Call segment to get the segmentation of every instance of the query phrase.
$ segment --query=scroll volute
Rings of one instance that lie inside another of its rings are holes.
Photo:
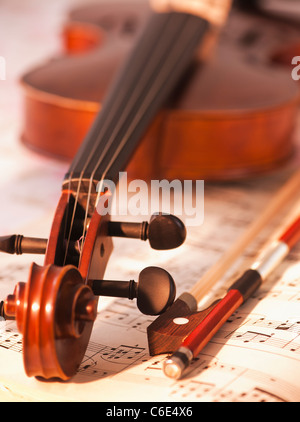
[[[107,226],[108,218],[103,215],[105,210],[95,209],[90,218],[83,220],[84,224],[88,223],[85,239],[77,249],[70,247],[70,251],[66,254],[62,251],[66,238],[72,238],[82,221],[79,217],[85,214],[84,206],[85,195],[80,196],[76,202],[70,191],[63,190],[56,212],[48,244],[44,266],[32,264],[27,283],[18,283],[13,294],[8,296],[5,302],[5,314],[15,318],[20,332],[23,336],[23,345],[24,367],[28,376],[42,377],[46,379],[55,378],[66,380],[75,375],[82,360],[88,344],[97,312],[98,298],[93,293],[88,281],[95,277],[102,278],[112,249],[111,237],[107,235]],[[69,221],[76,221],[75,230],[68,231],[72,226]],[[69,263],[73,260],[78,262],[78,267]],[[64,255],[68,260],[63,262]]]

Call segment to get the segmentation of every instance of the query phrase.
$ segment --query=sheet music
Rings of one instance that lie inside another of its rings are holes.
[[[145,316],[138,311],[135,300],[101,298],[97,317],[86,354],[76,376],[67,382],[45,382],[25,376],[22,359],[22,337],[18,332],[14,321],[0,321],[0,400],[111,401],[189,402],[194,401],[271,401],[280,402],[300,400],[300,317],[299,309],[300,291],[300,246],[298,245],[268,281],[229,319],[194,361],[185,377],[180,382],[166,378],[161,369],[165,355],[149,357],[146,330],[155,317]],[[177,285],[177,295],[190,289],[221,256],[257,216],[276,191],[300,163],[297,153],[294,162],[283,169],[252,180],[228,184],[205,184],[205,211],[204,224],[189,228],[186,243],[181,247],[171,251],[153,251],[146,242],[124,239],[115,239],[113,252],[106,273],[106,279],[136,279],[139,272],[148,265],[161,266],[171,273]],[[20,125],[15,123],[21,111],[3,107],[0,128],[1,168],[0,192],[1,200],[0,235],[19,233],[32,236],[48,236],[54,211],[60,192],[61,181],[67,166],[27,151],[18,141]],[[0,299],[11,293],[17,281],[27,281],[29,265],[33,261],[42,265],[42,256],[16,256],[0,255]],[[272,230],[275,220],[248,249],[224,277],[215,295],[221,294],[228,284],[255,255]],[[295,139],[299,144],[300,130],[296,130]],[[16,92],[13,103],[17,105],[18,99]],[[72,2],[64,2],[66,9]],[[58,1],[52,3],[58,8]]]
[[[234,401],[297,401],[300,397],[299,381],[300,367],[299,266],[300,250],[298,246],[265,285],[244,305],[237,311],[214,337],[192,365],[184,379],[176,382],[165,377],[161,369],[164,356],[149,357],[148,350],[146,328],[155,317],[143,316],[137,309],[133,300],[104,298],[100,300],[99,312],[85,357],[76,376],[67,383],[44,383],[25,376],[22,363],[22,336],[17,332],[14,321],[0,322],[0,360],[1,364],[0,379],[2,387],[15,397],[27,399],[86,400],[113,401],[117,390],[120,394],[120,400],[129,401]],[[107,278],[132,279],[145,265],[160,265],[172,274],[177,284],[178,294],[189,289],[222,254],[235,238],[239,236],[261,208],[261,201],[249,201],[249,197],[270,197],[277,186],[272,176],[258,183],[253,181],[224,187],[215,185],[207,187],[205,198],[206,214],[203,226],[191,228],[185,245],[173,251],[158,252],[151,250],[147,244],[136,245],[137,240],[115,239],[115,248],[106,273]],[[28,266],[32,259],[41,257],[9,257],[1,255],[0,259],[1,277],[1,296],[10,292],[14,282],[21,280],[26,281]],[[245,258],[251,257],[254,251],[250,249]],[[223,229],[221,235],[219,229],[222,225]]]

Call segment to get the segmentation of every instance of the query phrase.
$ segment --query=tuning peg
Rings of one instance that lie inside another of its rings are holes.
[[[184,242],[186,235],[186,229],[182,221],[175,216],[158,213],[152,215],[149,222],[136,223],[126,222],[109,222],[109,226],[108,233],[112,236],[141,239],[142,240],[149,240],[150,246],[154,249],[160,250],[171,249],[178,247]]]
[[[0,252],[3,252],[11,254],[21,254],[25,253],[34,254],[45,254],[47,246],[47,239],[25,237],[21,235],[11,235],[5,236],[0,237]]]
[[[98,295],[116,297],[122,297],[130,299],[137,298],[137,306],[141,312],[147,315],[158,315],[166,311],[173,302],[175,298],[176,289],[174,281],[170,274],[163,269],[156,267],[146,267],[139,275],[138,283],[133,280],[127,281],[103,280],[94,280],[92,284],[93,294]]]
[[[1,322],[1,318],[5,320],[7,320],[7,316],[4,311],[4,301],[0,301],[0,320]]]

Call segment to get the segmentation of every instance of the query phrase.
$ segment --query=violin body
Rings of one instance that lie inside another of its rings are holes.
[[[254,65],[241,60],[235,46],[230,45],[222,41],[213,57],[205,65],[200,57],[196,57],[173,96],[158,114],[144,135],[127,167],[129,177],[147,180],[154,178],[224,180],[250,176],[273,169],[284,163],[291,157],[293,150],[292,135],[299,98],[299,92],[286,72],[259,64]],[[22,137],[24,143],[37,151],[68,160],[73,158],[99,110],[108,88],[129,52],[149,13],[147,4],[142,2],[129,2],[125,4],[111,2],[79,8],[73,11],[64,29],[65,54],[50,61],[24,75],[22,81],[24,96],[24,121]]]

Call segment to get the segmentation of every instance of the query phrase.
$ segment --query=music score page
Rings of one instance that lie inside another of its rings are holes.
[[[163,374],[162,363],[167,355],[149,356],[146,329],[155,318],[139,313],[135,300],[100,298],[97,318],[85,356],[76,375],[68,382],[47,382],[27,377],[24,372],[22,356],[22,337],[18,332],[14,321],[0,321],[0,401],[98,401],[119,402],[126,401],[177,402],[210,401],[214,402],[231,401],[283,402],[300,400],[300,245],[298,245],[267,281],[223,326],[193,362],[184,378],[178,381],[171,380]],[[204,183],[204,224],[188,227],[186,242],[179,248],[169,251],[153,251],[147,242],[127,239],[114,239],[114,250],[108,264],[105,279],[136,280],[140,271],[148,265],[160,266],[170,272],[176,282],[177,296],[190,289],[222,256],[257,217],[278,190],[300,164],[299,152],[293,161],[283,169],[249,180],[225,184]],[[1,206],[0,235],[19,234],[35,237],[48,237],[56,205],[60,195],[61,183],[69,165],[39,155],[26,149],[19,141],[21,118],[20,92],[16,86],[16,77],[35,59],[39,60],[45,56],[44,44],[48,43],[47,32],[57,28],[57,22],[49,18],[47,27],[25,32],[33,11],[26,7],[21,21],[28,44],[37,49],[22,60],[10,51],[3,51],[11,60],[11,76],[1,85],[0,148],[0,188]],[[13,256],[1,254],[0,259],[0,301],[12,293],[16,282],[26,282],[31,261],[43,265],[43,256]],[[231,283],[253,260],[261,248],[274,234],[274,227],[284,220],[284,212],[267,227],[240,257],[210,293],[210,298],[220,297]],[[74,3],[53,1],[51,8],[64,12]],[[300,131],[298,127],[294,136],[299,151]],[[6,11],[8,16],[12,11],[7,0]],[[121,216],[132,221],[145,219]],[[50,46],[54,51],[57,46],[54,41]]]
[[[194,361],[185,377],[177,382],[165,377],[161,368],[165,355],[149,357],[146,329],[155,317],[144,316],[136,307],[135,300],[100,298],[98,314],[86,354],[77,374],[72,380],[66,383],[54,382],[44,382],[25,377],[22,359],[22,336],[18,333],[14,321],[0,322],[0,380],[2,393],[13,399],[36,400],[88,400],[113,401],[117,391],[119,401],[238,401],[298,401],[300,397],[299,381],[300,369],[300,321],[299,317],[300,283],[300,248],[298,245],[263,286],[228,320]],[[115,247],[106,272],[107,279],[136,279],[138,273],[148,265],[161,266],[171,273],[177,285],[177,295],[190,289],[218,259],[258,214],[264,201],[268,201],[287,175],[287,171],[260,180],[234,184],[229,186],[207,185],[205,192],[205,217],[202,226],[189,228],[186,243],[178,249],[160,252],[152,250],[146,242],[127,239],[114,239]],[[17,281],[26,281],[29,267],[32,261],[42,265],[42,256],[12,256],[0,255],[1,277],[1,298],[10,293]],[[31,209],[37,190],[25,196],[28,203],[28,215],[21,213],[20,220],[24,219],[24,224],[14,224],[15,231],[38,236],[45,234],[51,223],[52,198],[40,208],[40,213],[30,225],[27,220],[31,214]],[[216,297],[225,293],[225,288],[253,259],[269,233],[270,228],[257,239],[213,291]],[[16,202],[21,203],[30,176],[19,179],[23,188],[14,193],[14,200],[10,202],[11,210]],[[57,169],[53,169],[53,185],[57,182]],[[34,160],[30,157],[31,162],[30,171],[32,176]],[[38,158],[36,165],[38,170],[40,162]],[[6,226],[1,229],[6,232]]]

